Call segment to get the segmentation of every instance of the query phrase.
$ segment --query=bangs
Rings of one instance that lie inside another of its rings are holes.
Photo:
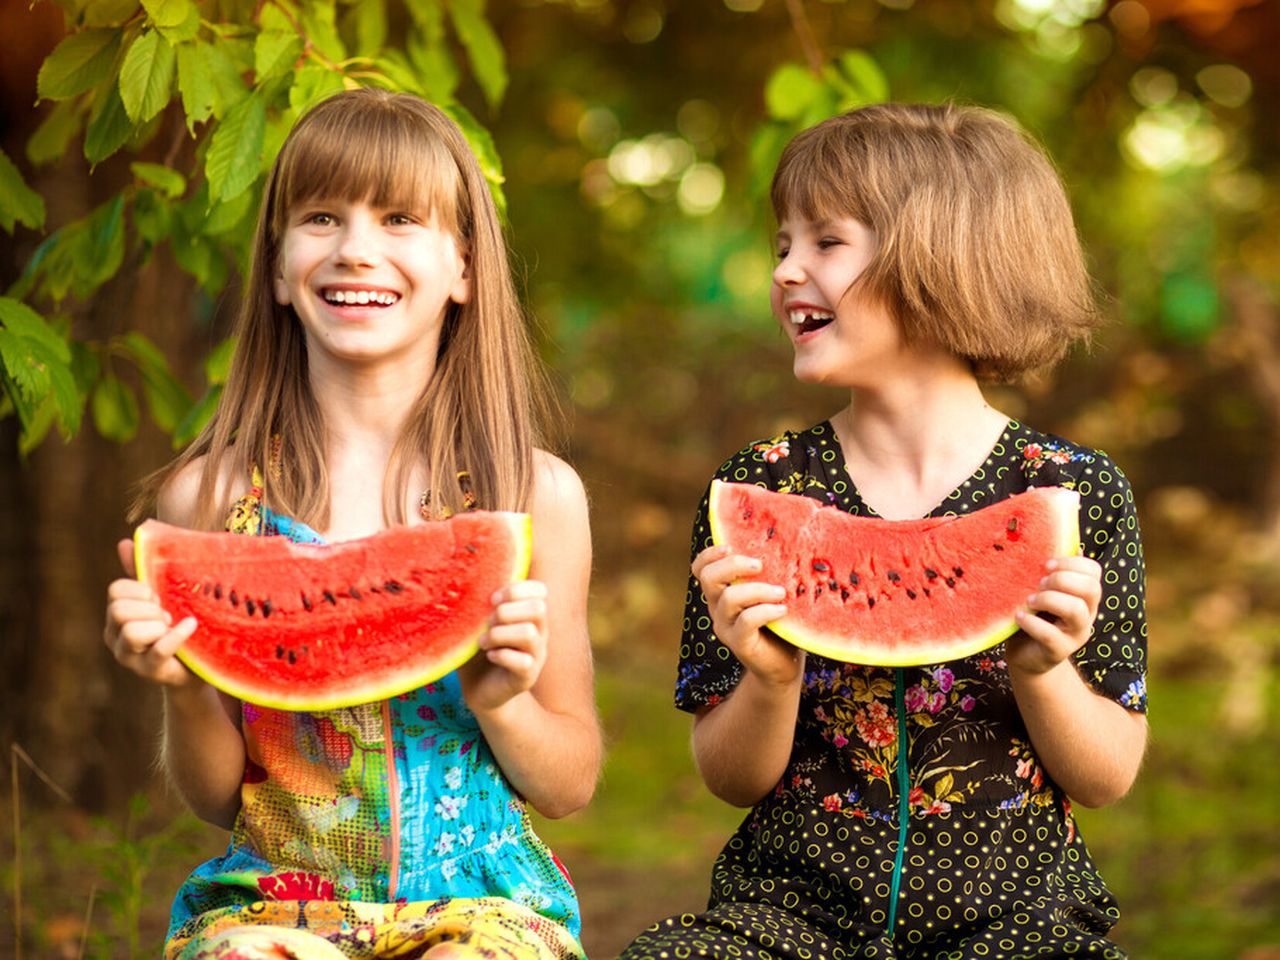
[[[352,103],[339,100],[320,104],[292,133],[280,156],[274,222],[275,235],[280,237],[290,208],[317,198],[368,203],[381,209],[397,209],[433,217],[441,228],[457,234],[461,178],[451,154],[425,116],[404,104],[386,100]]]
[[[819,135],[819,128],[812,128],[791,142],[782,155],[771,186],[771,201],[775,217],[779,224],[791,216],[813,221],[851,217],[869,225],[866,202],[855,188],[857,175],[843,144],[835,144]]]

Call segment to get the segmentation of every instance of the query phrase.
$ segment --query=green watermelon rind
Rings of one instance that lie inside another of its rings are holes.
[[[916,643],[899,654],[867,645],[856,646],[846,638],[835,640],[805,630],[795,617],[785,616],[766,625],[771,632],[799,649],[834,660],[868,666],[905,667],[936,664],[962,659],[991,648],[1015,634],[1019,629],[1015,618],[1002,619],[984,633],[930,646]],[[1053,551],[1055,557],[1073,556],[1081,552],[1078,513],[1079,496],[1070,490],[1071,496],[1056,496],[1049,502],[1049,512],[1056,522],[1057,534]],[[737,485],[716,479],[712,481],[709,498],[708,517],[713,544],[722,545],[728,542],[726,526],[717,507],[721,488]]]
[[[430,670],[404,674],[391,683],[370,683],[363,686],[346,684],[341,692],[328,697],[312,695],[281,697],[278,691],[265,690],[224,676],[213,666],[203,661],[196,655],[179,647],[175,654],[182,663],[204,682],[237,699],[271,709],[318,712],[390,699],[440,679],[467,663],[479,650],[478,641],[489,627],[485,624],[456,648],[452,655],[433,662]],[[500,518],[510,529],[515,547],[510,573],[505,582],[510,583],[526,579],[532,562],[532,518],[528,513],[490,512],[490,516]],[[146,547],[150,534],[147,521],[135,529],[134,542],[135,569],[140,582],[147,583],[145,572],[148,568]]]

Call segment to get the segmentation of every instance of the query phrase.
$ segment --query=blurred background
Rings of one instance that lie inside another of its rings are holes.
[[[1273,0],[495,0],[198,4],[199,17],[242,21],[281,40],[277,50],[221,33],[233,67],[198,100],[180,45],[215,36],[183,0],[0,1],[0,227],[0,287],[6,290],[0,356],[8,372],[0,425],[0,739],[6,759],[0,808],[0,958],[14,953],[18,916],[26,957],[154,957],[173,892],[194,863],[219,851],[226,835],[195,822],[154,772],[159,696],[115,665],[100,642],[105,585],[113,578],[132,483],[167,460],[216,399],[258,169],[212,168],[233,146],[187,136],[182,114],[229,128],[249,113],[227,86],[252,82],[287,106],[293,89],[323,90],[332,77],[314,66],[329,48],[367,50],[394,85],[425,89],[456,103],[509,206],[509,237],[525,297],[569,411],[561,446],[590,491],[596,549],[591,620],[610,761],[591,809],[541,827],[580,885],[589,955],[609,958],[649,921],[704,905],[711,860],[741,814],[709,797],[688,760],[688,719],[670,706],[693,509],[713,469],[747,441],[824,418],[843,398],[792,382],[789,348],[768,315],[771,240],[763,185],[787,136],[836,110],[879,99],[975,101],[1012,112],[1059,163],[1111,323],[1092,346],[1032,383],[991,391],[997,408],[1111,454],[1130,475],[1143,521],[1149,576],[1151,748],[1139,786],[1116,807],[1081,813],[1082,830],[1125,911],[1115,936],[1137,957],[1280,959],[1280,773],[1277,768],[1280,494],[1280,6]],[[143,19],[180,50],[162,100],[94,93],[117,48],[86,40],[43,75],[40,64],[71,31],[109,31]],[[289,115],[270,102],[259,146],[268,158]],[[321,37],[312,50],[267,16],[278,7]],[[16,302],[32,307],[64,346],[46,343]]]

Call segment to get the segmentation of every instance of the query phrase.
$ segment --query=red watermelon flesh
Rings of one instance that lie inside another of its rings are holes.
[[[773,492],[753,485],[714,481],[710,499],[710,523],[714,542],[761,561],[764,570],[753,579],[786,587],[788,614],[768,627],[801,649],[842,661],[870,665],[897,666],[932,664],[965,657],[997,644],[1017,631],[1014,614],[1038,588],[1047,560],[1079,552],[1078,493],[1058,487],[1035,488],[964,516],[902,521],[856,517],[807,497]]]
[[[324,710],[384,699],[436,680],[470,659],[492,613],[492,594],[505,585],[528,575],[532,528],[527,514],[473,511],[440,522],[388,529],[371,537],[328,545],[296,544],[281,536],[258,537],[193,531],[150,520],[135,532],[135,555],[140,580],[151,585],[175,623],[190,615],[199,625],[177,654],[193,672],[225,692],[252,703],[292,710]]]

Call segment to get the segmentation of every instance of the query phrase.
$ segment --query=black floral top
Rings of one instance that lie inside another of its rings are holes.
[[[905,670],[851,665],[808,654],[793,757],[777,792],[846,816],[889,820],[906,790],[912,815],[927,815],[959,808],[1017,809],[1054,803],[1055,789],[1034,753],[1014,702],[1001,645],[967,659]],[[1083,677],[1099,692],[1138,712],[1146,710],[1144,584],[1143,557],[1132,492],[1122,472],[1103,454],[1011,422],[983,465],[929,515],[965,514],[1034,486],[1061,485],[1081,494],[1080,523],[1084,552],[1102,564],[1104,591],[1093,635],[1074,658]],[[828,422],[751,444],[729,459],[716,474],[719,479],[761,484],[769,489],[812,497],[855,515],[874,515],[853,486],[832,426]],[[709,613],[697,581],[690,577],[676,694],[676,706],[690,711],[728,695],[739,682],[743,667],[712,632]],[[693,554],[711,543],[704,496],[693,531]],[[907,743],[907,770],[898,770],[900,738]]]

